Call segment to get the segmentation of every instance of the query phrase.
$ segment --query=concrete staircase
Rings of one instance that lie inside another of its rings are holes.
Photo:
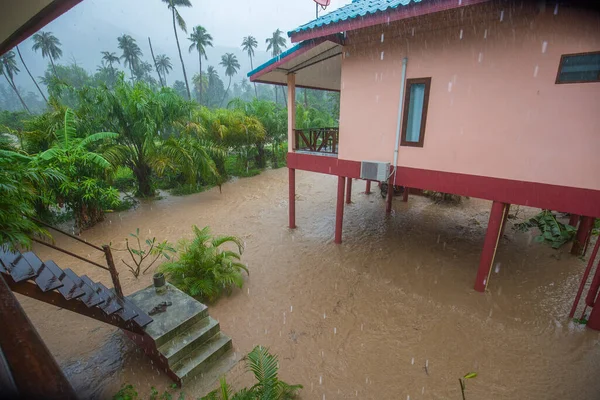
[[[197,379],[198,375],[202,375],[203,380],[215,379],[233,366],[236,362],[235,356],[232,352],[232,340],[221,332],[219,322],[208,315],[208,310],[206,306],[180,291],[172,285],[167,284],[167,292],[159,296],[152,286],[134,294],[128,298],[138,307],[153,315],[154,321],[145,328],[145,334],[142,338],[137,335],[128,336],[141,346],[147,354],[161,366],[170,377],[180,385],[193,378]],[[152,313],[151,310],[162,303],[170,304],[165,311],[157,314]],[[212,371],[216,365],[218,371]],[[205,385],[212,385],[208,380]]]

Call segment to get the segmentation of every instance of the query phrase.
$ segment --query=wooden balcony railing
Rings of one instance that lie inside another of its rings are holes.
[[[299,129],[295,129],[295,151],[301,151],[314,152],[319,153],[334,154],[338,154],[339,132],[339,128],[335,127],[331,128],[319,128]]]

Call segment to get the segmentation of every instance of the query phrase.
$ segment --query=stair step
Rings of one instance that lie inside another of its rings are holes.
[[[117,302],[113,301],[111,294],[105,286],[95,282],[90,279],[87,275],[79,277],[89,286],[94,289],[96,293],[103,302],[97,306],[104,311],[107,315],[111,315],[118,311],[122,309],[122,308]]]
[[[167,359],[170,365],[175,365],[184,357],[198,347],[202,345],[217,334],[220,330],[219,322],[211,317],[206,317],[192,326],[186,331],[178,335],[159,348],[159,350]]]
[[[2,251],[0,254],[0,258],[6,269],[8,271],[15,282],[19,282],[27,280],[32,278],[36,276],[36,273],[32,266],[23,258],[21,254],[17,252],[7,251]]]
[[[58,290],[63,296],[67,300],[79,298],[86,293],[76,285],[66,274],[61,268],[57,266],[55,262],[51,260],[47,260],[43,264],[62,282],[62,287],[59,287]]]
[[[186,356],[176,365],[173,368],[174,373],[182,380],[186,380],[191,378],[205,369],[209,364],[217,359],[222,355],[232,348],[232,339],[220,332],[219,332],[205,343]]]
[[[133,319],[136,324],[142,328],[154,321],[148,314],[143,311],[128,298],[124,298],[123,301],[127,309],[128,309],[137,314]]]
[[[93,288],[88,285],[76,274],[70,269],[65,269],[64,271],[67,276],[81,289],[85,292],[84,296],[78,298],[89,308],[96,306],[104,302],[103,301]]]
[[[53,272],[48,268],[44,264],[33,252],[28,252],[23,254],[23,258],[25,258],[34,269],[37,274],[35,281],[38,287],[44,292],[46,292],[57,289],[63,286],[63,284]]]

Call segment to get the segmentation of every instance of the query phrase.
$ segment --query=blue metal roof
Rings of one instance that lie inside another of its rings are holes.
[[[307,40],[296,45],[276,56],[271,59],[248,73],[247,76],[250,77],[287,56],[297,51],[312,41],[313,40]]]
[[[342,7],[301,26],[294,30],[288,32],[288,36],[292,36],[293,34],[323,26],[337,23],[377,13],[386,11],[411,4],[420,2],[423,0],[353,0],[352,3]]]

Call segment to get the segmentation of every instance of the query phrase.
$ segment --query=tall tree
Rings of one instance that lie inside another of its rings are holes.
[[[116,73],[116,72],[113,65],[115,63],[119,63],[120,65],[120,60],[116,53],[107,51],[102,51],[102,55],[103,55],[102,59],[110,69],[111,70],[113,75],[117,74]]]
[[[199,79],[202,83],[202,57],[204,56],[205,60],[207,60],[206,51],[206,47],[212,47],[212,36],[208,34],[205,28],[199,25],[195,27],[192,33],[188,39],[192,42],[189,49],[190,54],[194,49],[197,50],[199,57]],[[202,86],[204,85],[199,85],[199,102],[202,103]]]
[[[164,79],[164,84],[168,87],[166,78],[169,73],[173,68],[169,57],[164,54],[160,54],[156,56],[156,66],[160,75],[162,76],[161,79]]]
[[[54,71],[55,75],[57,79],[59,78],[55,66],[54,61],[60,58],[63,54],[60,48],[61,44],[60,40],[53,35],[52,32],[44,32],[42,31],[33,35],[34,44],[32,48],[35,51],[41,50],[43,58],[49,58]]]
[[[220,64],[221,66],[225,67],[225,75],[229,77],[229,81],[228,86],[225,92],[225,94],[221,102],[221,107],[223,102],[227,96],[231,83],[232,77],[236,74],[240,67],[239,63],[236,56],[232,53],[225,53],[222,57]]]
[[[164,84],[157,64],[157,60],[154,54],[153,49],[153,48],[150,37],[148,37],[149,46],[151,51],[151,54],[157,74],[159,78],[160,85],[163,87],[166,85]]]
[[[242,42],[242,49],[247,52],[248,55],[250,60],[251,66],[251,70],[254,70],[253,65],[253,57],[255,53],[254,50],[258,45],[257,40],[252,36],[250,35],[246,37],[245,36]],[[254,83],[255,95],[255,97],[258,97],[257,89],[256,87],[256,83]]]
[[[272,57],[276,57],[282,53],[283,49],[287,47],[287,42],[286,38],[282,34],[284,33],[278,28],[273,34],[271,38],[266,38],[267,47],[267,51],[271,51]],[[277,104],[277,88],[275,88],[275,100]],[[284,100],[285,98],[285,91],[284,93]],[[283,87],[282,90],[283,92]]]
[[[29,109],[20,94],[14,82],[14,76],[20,72],[16,64],[15,58],[15,54],[13,51],[9,51],[9,52],[2,56],[0,56],[0,73],[4,75],[10,86],[18,97],[21,103],[27,112],[31,113]]]
[[[19,48],[16,45],[16,49],[20,59],[27,72],[34,83],[36,87],[47,104],[48,104],[48,101],[46,97],[39,86],[36,80],[31,73],[26,64],[23,58]]]
[[[136,40],[129,35],[125,34],[118,38],[118,46],[122,51],[121,59],[124,61],[124,66],[129,68],[131,73],[131,77],[132,81],[134,80],[135,70],[137,68],[140,61],[140,58],[143,54],[136,42]]]
[[[160,0],[163,2],[168,4],[168,8],[171,10],[172,14],[173,29],[174,31],[176,42],[184,76],[188,98],[188,100],[191,100],[191,94],[188,80],[179,42],[178,37],[177,28],[177,24],[181,28],[183,32],[187,33],[187,29],[185,21],[178,12],[177,7],[192,7],[190,0]]]

